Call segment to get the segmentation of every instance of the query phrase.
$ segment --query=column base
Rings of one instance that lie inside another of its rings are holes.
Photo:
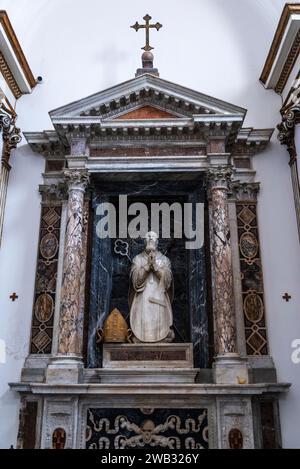
[[[229,353],[217,356],[213,365],[215,384],[237,384],[244,385],[249,383],[249,377],[248,362],[247,358],[241,358],[238,354],[234,353]]]
[[[59,355],[51,358],[46,371],[46,383],[55,384],[77,384],[83,382],[83,370],[84,366],[83,364],[82,357],[76,356],[69,356]]]

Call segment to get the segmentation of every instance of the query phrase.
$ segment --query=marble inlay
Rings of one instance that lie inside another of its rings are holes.
[[[60,239],[61,205],[50,206],[47,202],[42,208],[40,231],[40,237],[36,277],[32,324],[31,331],[31,341],[30,354],[51,354],[52,346],[54,315],[57,275],[58,261],[58,248]],[[62,201],[56,201],[56,204],[60,204]]]
[[[194,347],[195,367],[208,367],[208,316],[207,308],[205,248],[189,251],[185,249],[185,239],[159,239],[159,250],[168,256],[171,260],[175,289],[175,296],[172,304],[174,321],[175,342],[193,342]],[[91,293],[89,323],[88,362],[89,367],[101,367],[102,353],[101,347],[95,347],[96,328],[102,328],[107,317],[114,308],[118,308],[123,314],[129,324],[128,294],[131,259],[143,249],[144,239],[124,239],[129,245],[128,256],[119,254],[114,249],[116,240],[105,239],[101,241],[96,234],[96,228],[99,218],[95,214],[94,219],[91,276]],[[123,194],[128,194],[128,204],[135,202],[143,202],[148,207],[151,202],[163,202],[172,203],[176,201],[180,203],[187,202],[205,202],[205,192],[203,186],[203,181],[201,179],[194,181],[150,181],[146,183],[130,182],[103,182],[95,187],[93,198],[93,207],[94,211],[100,202],[111,202],[118,206],[118,195]],[[123,253],[122,246],[117,245],[119,251]]]
[[[159,352],[153,351],[141,351],[143,352],[135,351],[121,351],[116,352],[112,351],[111,354],[111,360],[114,361],[160,361],[177,360],[181,361],[186,360],[186,355],[185,351],[179,351],[160,351]]]
[[[159,448],[183,450],[192,449],[208,449],[209,445],[208,438],[208,424],[207,409],[123,409],[110,409],[88,408],[87,413],[86,442],[86,449],[148,449]]]
[[[242,188],[236,185],[237,205],[237,221],[239,241],[240,263],[242,277],[241,282],[243,301],[244,320],[246,343],[247,355],[268,355],[268,345],[265,315],[263,275],[260,253],[259,238],[256,201],[257,191],[253,192],[245,183]],[[239,196],[242,190],[244,194],[248,194],[248,202]]]

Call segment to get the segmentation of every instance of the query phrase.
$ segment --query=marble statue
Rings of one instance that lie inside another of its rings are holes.
[[[173,279],[170,260],[157,249],[158,245],[158,235],[153,232],[148,232],[145,237],[145,250],[139,254],[133,259],[131,271],[129,299],[130,313],[130,324],[135,340],[143,343],[166,342],[172,341],[174,337],[174,333],[171,327],[173,323],[173,317],[171,304],[173,297]]]

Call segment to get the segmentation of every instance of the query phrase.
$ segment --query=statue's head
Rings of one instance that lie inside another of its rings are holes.
[[[147,252],[156,250],[158,245],[158,236],[156,232],[150,231],[145,236],[145,248]]]

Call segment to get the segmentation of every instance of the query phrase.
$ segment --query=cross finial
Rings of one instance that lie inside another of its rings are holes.
[[[145,25],[141,25],[137,22],[133,25],[130,27],[136,30],[137,33],[139,29],[145,29],[146,31],[146,44],[142,49],[146,50],[144,51],[149,51],[155,48],[151,47],[149,42],[150,40],[150,28],[154,28],[158,31],[163,25],[158,22],[154,24],[150,24],[150,20],[153,18],[148,14],[147,14],[142,18],[144,19],[146,24]]]

